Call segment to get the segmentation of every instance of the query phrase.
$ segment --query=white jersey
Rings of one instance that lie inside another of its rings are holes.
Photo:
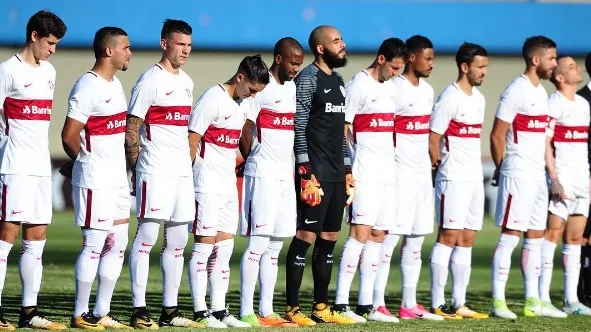
[[[51,176],[51,166],[48,135],[56,76],[55,68],[48,61],[40,61],[38,66],[32,66],[27,63],[17,54],[0,64],[0,108],[4,114],[0,122],[0,174],[11,174],[45,176]]]
[[[195,193],[211,193],[223,195],[231,195],[237,193],[235,172],[236,160],[236,153],[239,143],[242,128],[246,119],[250,103],[250,99],[233,100],[224,87],[220,84],[208,89],[199,99],[194,106],[189,123],[189,130],[202,136],[201,138],[193,168],[194,175]]]
[[[293,180],[293,172],[294,164],[292,159],[294,142],[294,116],[296,109],[296,88],[293,81],[286,81],[283,85],[278,83],[275,78],[270,75],[270,83],[251,100],[252,104],[247,117],[256,124],[251,133],[253,137],[251,150],[246,162],[244,174],[254,177],[274,178],[281,180]]]
[[[549,122],[548,97],[547,92],[541,84],[534,86],[525,75],[521,75],[512,82],[502,94],[495,118],[512,124],[506,136],[506,154],[500,170],[501,174],[511,177],[536,177],[543,176],[545,171],[545,150],[546,130]]]
[[[137,163],[136,170],[145,174],[157,174],[171,176],[191,176],[191,161],[188,140],[188,124],[192,103],[193,80],[181,69],[177,75],[170,72],[156,64],[141,75],[136,84],[132,89],[128,114],[141,118],[145,121],[140,130],[140,138],[141,148]]]
[[[589,103],[582,97],[576,94],[574,101],[568,99],[556,90],[549,98],[550,122],[550,128],[547,135],[551,137],[554,150],[556,170],[562,182],[568,182],[573,185],[585,183],[589,177],[588,150],[588,135],[590,119]]]
[[[472,87],[472,94],[468,95],[461,90],[456,83],[446,87],[436,102],[430,121],[430,131],[443,135],[442,139],[443,143],[440,147],[441,163],[435,180],[441,181],[450,180],[473,181],[483,181],[483,175],[481,157],[481,132],[485,108],[485,98],[476,87]]]
[[[433,106],[434,92],[432,86],[422,79],[419,79],[419,85],[415,86],[408,81],[404,76],[398,76],[393,80],[396,86],[397,95],[395,123],[396,171],[397,176],[403,176],[406,174],[429,174],[431,171],[431,165],[428,150],[429,121]]]
[[[110,82],[90,70],[78,79],[69,96],[67,117],[86,124],[80,134],[81,140],[81,148],[78,156],[74,164],[72,176],[72,184],[78,187],[93,189],[112,189],[128,186],[124,146],[126,123],[126,112],[127,104],[123,88],[118,78],[114,77]]]
[[[378,82],[364,70],[356,74],[346,85],[345,121],[350,124],[352,138],[351,147],[353,177],[357,181],[367,181],[379,183],[393,183],[395,171],[393,166],[395,161],[394,141],[394,113],[396,105],[396,88],[393,82],[389,80],[382,83]]]

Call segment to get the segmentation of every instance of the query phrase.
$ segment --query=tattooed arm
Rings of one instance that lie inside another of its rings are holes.
[[[131,182],[132,180],[132,195],[135,195],[135,179],[136,172],[135,172],[137,160],[139,155],[140,146],[139,141],[139,130],[144,121],[140,118],[133,115],[127,115],[126,125],[125,140],[125,149],[126,159],[132,173]]]

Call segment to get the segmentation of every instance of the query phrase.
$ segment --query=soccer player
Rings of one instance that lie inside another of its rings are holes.
[[[485,98],[476,87],[482,84],[487,71],[488,59],[486,50],[478,44],[464,43],[456,53],[456,62],[459,73],[456,82],[446,87],[436,102],[430,119],[429,152],[433,171],[436,172],[435,183],[435,199],[436,221],[438,225],[438,236],[430,257],[432,313],[441,316],[447,320],[467,318],[482,319],[489,315],[474,311],[466,302],[466,291],[470,280],[472,249],[477,231],[482,229],[484,214],[484,194],[480,135],[484,118]],[[452,275],[452,291],[451,308],[446,307],[444,292],[448,274],[448,266]]]
[[[110,314],[110,304],[116,282],[120,275],[128,240],[128,227],[131,202],[127,177],[124,143],[127,103],[122,85],[115,75],[118,70],[126,71],[131,57],[130,43],[126,32],[118,27],[103,27],[96,32],[93,45],[96,61],[92,69],[79,78],[70,93],[67,116],[62,131],[62,144],[67,155],[74,161],[71,178],[75,213],[75,224],[81,228],[83,240],[75,268],[76,293],[75,310],[70,324],[72,328],[95,330],[103,330],[107,328],[119,328],[132,329]],[[96,303],[93,314],[89,310],[89,300],[93,282],[98,271],[99,281]]]
[[[588,217],[583,237],[583,245],[581,255],[581,269],[578,287],[578,297],[581,303],[590,306],[591,304],[591,228],[591,212]],[[576,93],[588,101],[591,106],[591,82],[590,82]],[[588,53],[585,59],[585,67],[588,75],[591,76],[591,53]],[[591,134],[588,139],[588,162],[591,170]],[[591,211],[591,200],[589,210]]]
[[[295,182],[297,194],[301,195],[297,205],[297,230],[288,250],[286,266],[286,319],[299,325],[312,326],[318,322],[344,324],[354,324],[355,320],[328,306],[328,287],[330,282],[333,262],[333,252],[341,227],[348,192],[352,193],[353,179],[351,173],[349,153],[344,136],[345,114],[345,88],[342,76],[333,69],[347,65],[345,44],[338,30],[330,26],[319,26],[312,31],[309,38],[309,46],[314,56],[314,62],[305,68],[296,79],[296,113],[294,118],[295,132],[294,149],[297,169]],[[314,241],[315,245],[313,252],[312,266],[314,285],[314,301],[312,319],[302,312],[299,301],[299,292],[305,267],[305,259],[308,249]]]
[[[373,307],[373,290],[378,268],[380,247],[387,230],[391,229],[395,219],[395,212],[394,161],[394,114],[397,96],[395,84],[390,80],[404,67],[407,55],[407,48],[403,41],[397,38],[390,38],[383,41],[372,64],[357,74],[346,84],[345,118],[345,130],[352,157],[352,173],[355,180],[356,193],[347,213],[350,226],[349,235],[342,250],[337,283],[335,310],[342,313],[360,323],[369,320],[387,322],[398,322],[397,317],[385,315]],[[359,297],[355,313],[349,309],[349,295],[352,282],[358,267],[360,275]]]
[[[220,328],[229,327],[252,327],[249,323],[238,320],[229,311],[226,306],[226,297],[230,280],[230,261],[239,220],[238,199],[235,170],[236,158],[241,132],[251,105],[251,99],[269,83],[269,72],[260,55],[246,56],[239,64],[237,72],[227,82],[210,87],[195,103],[189,122],[189,143],[193,164],[195,203],[196,211],[193,222],[189,224],[189,232],[193,234],[195,241],[189,266],[189,278],[194,307],[194,319],[208,327]],[[205,300],[208,282],[210,287],[211,312],[207,307]]]
[[[192,103],[193,81],[180,67],[184,65],[191,51],[192,39],[192,27],[185,21],[166,19],[162,27],[160,45],[163,51],[161,60],[141,75],[132,90],[128,111],[125,144],[126,157],[132,171],[132,184],[137,206],[138,228],[131,250],[129,262],[132,288],[133,311],[130,324],[135,328],[182,327],[204,327],[182,316],[177,307],[178,293],[184,263],[183,252],[188,239],[187,223],[194,219],[195,209],[190,154],[188,142],[188,124]],[[153,321],[146,307],[146,289],[149,271],[149,254],[157,240],[161,223],[164,223],[164,239],[160,259],[163,283],[163,294],[162,309],[158,324]]]
[[[546,225],[548,201],[548,191],[545,174],[545,161],[546,131],[548,124],[548,95],[540,81],[549,78],[556,65],[556,43],[543,35],[527,38],[523,46],[522,53],[526,66],[524,74],[514,80],[502,94],[491,134],[491,156],[496,167],[493,177],[493,185],[499,185],[495,218],[496,225],[502,228],[501,234],[493,256],[492,269],[492,285],[493,307],[491,311],[493,316],[515,320],[516,315],[508,309],[505,299],[505,286],[508,279],[511,263],[511,256],[519,241],[521,233],[525,233],[521,258],[521,265],[524,280],[526,303],[524,309],[524,316],[565,315],[550,304],[542,305],[539,296],[538,283],[541,265],[541,248]]]
[[[550,121],[546,149],[546,168],[552,185],[547,228],[542,246],[542,268],[539,287],[542,303],[550,302],[550,286],[552,277],[554,256],[558,241],[563,237],[562,258],[564,273],[564,305],[561,310],[568,314],[591,315],[591,308],[580,303],[577,294],[577,285],[579,281],[581,247],[585,225],[589,210],[589,170],[587,144],[590,116],[590,105],[584,98],[575,93],[583,78],[581,68],[571,56],[558,56],[557,65],[550,80],[558,88],[549,98]]]
[[[299,42],[291,37],[279,39],[274,48],[274,60],[269,71],[269,83],[262,92],[258,93],[253,100],[240,139],[240,150],[245,161],[241,222],[241,235],[248,237],[248,243],[241,261],[240,319],[254,327],[263,326],[274,326],[283,327],[294,326],[273,311],[273,296],[278,270],[278,257],[283,244],[283,238],[295,236],[296,228],[296,198],[294,188],[293,165],[294,124],[293,119],[296,109],[296,88],[293,80],[298,73],[304,59],[304,51]],[[258,276],[260,284],[260,298],[258,315],[254,313],[253,300]]]
[[[386,307],[384,295],[390,269],[390,261],[395,247],[401,235],[403,236],[400,264],[402,279],[402,301],[398,318],[407,319],[417,319],[444,320],[441,316],[432,314],[416,301],[416,291],[421,269],[421,250],[425,235],[433,232],[433,188],[428,150],[429,119],[433,106],[434,90],[424,79],[430,75],[434,67],[434,56],[433,44],[427,37],[416,35],[406,40],[406,45],[409,52],[408,60],[402,74],[394,78],[397,94],[395,128],[395,161],[396,215],[394,219],[397,223],[386,236],[381,248],[378,273],[374,287],[374,307],[383,314],[392,315]]]
[[[37,309],[37,297],[41,286],[42,270],[42,255],[46,240],[46,229],[52,218],[52,189],[50,156],[48,144],[48,134],[56,76],[55,68],[46,60],[56,51],[56,45],[65,34],[67,29],[63,21],[54,13],[46,11],[39,11],[29,18],[26,28],[26,42],[21,51],[0,64],[0,110],[3,116],[0,122],[0,182],[1,186],[0,233],[0,293],[4,287],[8,255],[22,226],[22,246],[20,251],[19,272],[21,280],[22,304],[18,327],[57,330],[66,329],[65,325],[48,320]],[[15,330],[14,326],[7,322],[0,306],[0,330]]]

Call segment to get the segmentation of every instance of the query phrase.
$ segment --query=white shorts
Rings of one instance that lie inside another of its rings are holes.
[[[75,216],[75,224],[80,227],[103,230],[110,230],[115,220],[130,219],[131,199],[128,186],[119,188],[99,189],[93,189],[83,188],[73,185],[72,194]]]
[[[137,214],[138,218],[153,219],[176,222],[191,222],[195,217],[195,197],[192,176],[165,176],[161,175],[143,174],[137,171],[136,178],[136,194]]]
[[[237,191],[234,195],[223,195],[208,193],[195,193],[196,200],[195,205],[196,212],[194,216],[193,222],[189,223],[188,228],[189,232],[195,235],[202,236],[216,236],[217,232],[222,232],[232,234],[236,234],[239,220]]]
[[[355,195],[351,204],[347,209],[347,223],[351,224],[366,225],[370,226],[374,229],[381,230],[390,230],[394,227],[395,221],[396,206],[395,183],[379,183],[355,181]]]
[[[448,229],[468,229],[478,231],[482,229],[484,214],[484,186],[482,181],[459,181],[453,180],[451,181],[437,181],[435,185],[435,199],[436,221],[439,228]]]
[[[297,219],[296,218],[296,199],[295,188],[293,180],[289,181],[270,178],[253,177],[245,175],[243,183],[243,189],[240,235],[245,236],[255,235],[260,236],[291,237],[296,234]]]
[[[513,230],[524,232],[528,230],[545,230],[546,228],[548,205],[548,189],[545,177],[535,178],[526,178],[506,177],[500,174],[495,219],[496,225],[502,227]]]
[[[1,194],[0,200],[1,214],[1,221],[6,221],[33,224],[50,224],[52,217],[52,181],[50,176],[41,176],[10,174],[0,174]]]
[[[553,197],[549,204],[548,211],[553,214],[560,217],[566,221],[570,215],[582,215],[588,218],[589,212],[589,185],[588,181],[583,181],[577,185],[570,185],[566,183],[562,184],[568,199],[560,200]]]
[[[395,219],[396,223],[395,228],[390,233],[402,235],[424,235],[433,233],[434,212],[433,207],[433,187],[430,173],[423,175],[407,175],[396,177],[396,215]]]

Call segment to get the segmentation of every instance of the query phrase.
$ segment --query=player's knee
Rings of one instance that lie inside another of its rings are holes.
[[[372,229],[371,233],[370,240],[377,243],[382,243],[384,240],[386,235],[386,231],[380,230]]]
[[[350,228],[350,237],[361,243],[365,243],[370,238],[371,232],[371,227],[366,225],[364,225],[352,224]]]
[[[13,244],[15,241],[20,231],[20,224],[6,221],[5,221],[1,223],[0,224],[0,240],[6,242]]]
[[[439,232],[437,242],[446,246],[451,247],[453,248],[457,243],[458,239],[460,235],[460,230],[441,229]]]
[[[558,228],[552,228],[546,230],[544,237],[546,240],[554,243],[558,243],[562,235],[562,229]]]
[[[584,243],[582,234],[573,232],[574,233],[567,233],[565,234],[563,239],[565,244],[580,244],[582,245]],[[557,242],[558,241],[554,242],[557,243]]]
[[[46,239],[46,235],[47,225],[32,225],[27,224],[23,225],[23,238],[24,240],[33,241],[43,241]]]
[[[308,243],[309,244],[315,243],[314,242],[316,238],[316,233],[300,229],[298,230],[297,231],[295,237],[298,239]]]
[[[320,234],[320,238],[324,239],[324,240],[336,242],[338,240],[339,234],[338,232],[323,232],[321,233]]]

